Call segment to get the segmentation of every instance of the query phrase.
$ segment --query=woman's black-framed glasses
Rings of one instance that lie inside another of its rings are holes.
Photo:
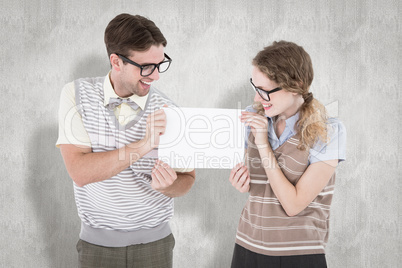
[[[281,87],[278,87],[274,89],[267,91],[259,88],[254,85],[252,81],[252,78],[250,78],[250,82],[253,88],[260,96],[260,97],[266,101],[270,101],[269,93],[270,94],[276,92],[282,89]]]
[[[166,59],[158,64],[151,64],[141,65],[135,62],[120,54],[115,54],[120,57],[122,60],[139,68],[140,68],[140,75],[144,77],[146,77],[152,74],[157,67],[159,73],[162,73],[167,71],[170,66],[172,60],[165,52],[164,55]]]

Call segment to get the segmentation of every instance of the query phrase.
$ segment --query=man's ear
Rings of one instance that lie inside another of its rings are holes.
[[[111,55],[110,53],[110,63],[113,69],[117,70],[115,71],[120,71],[122,62],[118,56],[116,54],[112,53]]]

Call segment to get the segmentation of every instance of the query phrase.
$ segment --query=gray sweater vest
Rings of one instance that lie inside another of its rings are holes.
[[[151,171],[156,159],[157,155],[156,150],[151,152],[118,174],[104,181],[93,183],[80,187],[74,184],[75,198],[79,215],[82,221],[80,238],[88,242],[98,245],[116,247],[155,241],[167,236],[171,232],[168,223],[173,214],[173,199],[166,196],[151,188]],[[103,88],[104,77],[84,78],[75,81],[76,99],[76,104],[91,141],[93,153],[115,150],[145,137],[146,119],[148,115],[166,104],[170,106],[174,105],[170,100],[156,89],[151,88],[145,108],[134,119],[124,126],[120,125],[113,111],[108,110],[104,105],[104,93]]]

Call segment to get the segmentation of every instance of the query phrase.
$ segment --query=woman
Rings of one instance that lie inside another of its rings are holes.
[[[245,164],[241,163],[232,169],[229,180],[235,188],[241,192],[249,192],[249,198],[242,212],[236,236],[236,242],[231,267],[326,267],[325,252],[324,248],[327,242],[329,222],[329,210],[334,189],[335,171],[338,162],[344,160],[346,135],[344,125],[335,118],[327,118],[324,106],[315,99],[309,89],[313,79],[313,70],[310,57],[302,47],[290,42],[276,42],[260,51],[253,60],[251,84],[256,92],[253,105],[242,112],[240,119],[247,127],[248,131],[245,155]]]

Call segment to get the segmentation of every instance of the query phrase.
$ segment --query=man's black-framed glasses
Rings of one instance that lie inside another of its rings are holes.
[[[260,96],[260,97],[266,101],[270,101],[269,93],[270,94],[276,92],[282,89],[281,87],[278,87],[268,91],[262,89],[255,86],[252,81],[252,78],[250,78],[250,82],[253,88]]]
[[[159,73],[161,73],[166,72],[169,68],[172,61],[172,60],[165,52],[164,55],[166,60],[163,61],[158,64],[151,64],[141,65],[135,62],[120,54],[115,53],[118,57],[119,56],[122,60],[139,68],[140,68],[140,75],[144,77],[146,77],[152,74],[157,67]]]

